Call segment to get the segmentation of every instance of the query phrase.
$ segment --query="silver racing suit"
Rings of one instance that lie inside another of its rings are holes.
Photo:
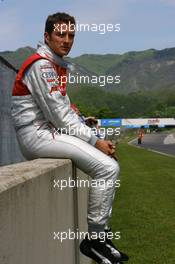
[[[60,90],[50,88],[56,82],[55,77],[57,74],[54,65],[60,65],[60,59],[47,45],[43,45],[38,48],[37,53],[47,58],[38,60],[31,65],[24,73],[22,81],[27,87],[30,93],[29,95],[12,96],[12,115],[20,147],[23,154],[27,159],[32,159],[44,157],[65,158],[71,159],[77,167],[92,177],[97,182],[96,186],[91,186],[89,191],[88,212],[88,222],[89,232],[99,232],[103,231],[109,217],[110,212],[115,191],[115,185],[119,171],[119,166],[116,161],[99,150],[94,146],[97,140],[91,129],[81,122],[77,114],[71,109],[68,95],[63,96]],[[59,132],[63,129],[64,133]]]

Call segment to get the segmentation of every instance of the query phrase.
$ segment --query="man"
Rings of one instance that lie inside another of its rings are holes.
[[[144,135],[144,130],[142,126],[138,131],[137,136],[138,134],[138,144],[142,144],[142,142]]]
[[[74,40],[75,30],[75,18],[65,13],[56,13],[48,17],[46,23],[44,37],[45,44],[39,47],[36,54],[29,57],[23,64],[16,78],[13,90],[13,103],[12,114],[15,126],[17,132],[17,136],[22,152],[26,158],[31,159],[42,157],[67,158],[71,159],[78,167],[97,181],[97,187],[91,187],[89,192],[88,213],[88,230],[90,237],[83,240],[80,246],[82,253],[98,261],[98,263],[117,263],[121,260],[127,260],[127,256],[115,249],[111,241],[110,242],[107,238],[105,242],[101,242],[99,233],[103,232],[109,216],[114,194],[115,183],[119,172],[119,168],[118,164],[113,158],[115,152],[115,148],[110,141],[100,140],[93,134],[90,128],[80,121],[79,117],[71,107],[69,99],[66,93],[66,72],[68,65],[62,58],[69,53]],[[102,178],[106,183],[109,179],[114,184],[102,186]],[[97,234],[97,239],[91,239],[93,233]]]

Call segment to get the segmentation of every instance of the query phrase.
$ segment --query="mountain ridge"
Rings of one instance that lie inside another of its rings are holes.
[[[77,66],[77,71],[82,75],[86,75],[90,76],[95,75],[105,75],[105,76],[109,75],[113,76],[120,75],[121,77],[121,84],[107,84],[105,88],[110,91],[126,94],[139,91],[159,90],[168,89],[174,89],[175,79],[175,47],[170,48],[166,48],[162,50],[150,49],[142,51],[130,51],[123,54],[84,54],[73,58],[69,57],[65,58]],[[29,46],[25,46],[27,47],[17,49],[16,51],[8,51],[0,52],[0,56],[1,56],[11,63],[15,68],[19,68],[22,62],[30,55],[37,50]]]

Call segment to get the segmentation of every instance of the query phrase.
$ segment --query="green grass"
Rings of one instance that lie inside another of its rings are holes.
[[[129,254],[130,258],[129,263],[136,264],[144,264],[148,263],[153,264],[175,264],[175,189],[175,159],[150,152],[130,146],[125,143],[120,143],[118,146],[118,154],[120,162],[121,172],[120,174],[121,186],[118,190],[113,205],[113,213],[110,222],[113,231],[121,231],[121,240],[114,240],[114,243],[118,245],[118,247]]]

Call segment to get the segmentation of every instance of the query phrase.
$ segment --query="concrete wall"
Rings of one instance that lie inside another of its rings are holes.
[[[86,218],[87,210],[87,200],[88,190],[84,188],[66,188],[61,191],[58,187],[54,188],[54,180],[68,179],[68,177],[75,178],[77,173],[78,178],[87,179],[87,176],[73,166],[71,160],[45,159],[38,159],[36,160],[0,167],[0,264],[54,264],[90,264],[89,258],[80,255],[78,246],[80,241],[67,239],[62,243],[57,239],[54,240],[54,232],[68,232],[68,230],[75,231],[79,230],[83,231],[87,230]]]
[[[22,155],[17,142],[16,135],[12,122],[11,115],[11,99],[12,89],[14,81],[16,74],[13,70],[9,68],[0,61],[0,166],[17,162],[24,161],[24,157]]]

